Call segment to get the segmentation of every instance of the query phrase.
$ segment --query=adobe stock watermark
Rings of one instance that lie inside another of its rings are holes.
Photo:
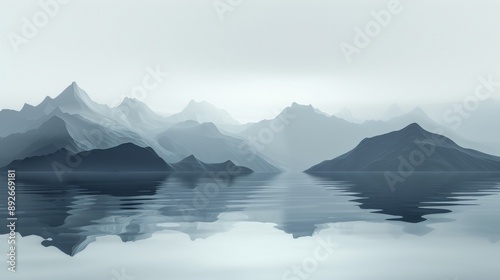
[[[220,20],[220,21],[224,21],[226,17],[226,14],[232,12],[245,1],[243,0],[214,0],[213,5],[214,9],[218,16]]]
[[[161,71],[161,65],[157,64],[155,67],[149,66],[144,69],[146,73],[139,84],[138,84],[131,89],[129,94],[123,94],[112,103],[110,107],[116,107],[122,102],[124,98],[128,97],[133,98],[139,101],[145,101],[150,93],[158,89],[161,85],[169,76],[169,72]]]
[[[59,13],[61,9],[62,5],[68,4],[71,0],[40,0],[38,3],[40,9],[33,14],[30,18],[26,17],[21,17],[22,24],[21,29],[19,33],[13,32],[8,33],[7,37],[15,53],[19,52],[21,46],[29,43],[31,39],[32,39],[38,35],[41,29],[47,26],[52,18],[56,17]]]
[[[226,162],[225,170],[217,172],[212,171],[208,173],[208,176],[212,181],[207,182],[201,186],[194,188],[194,195],[190,206],[186,205],[180,205],[180,211],[184,220],[189,222],[191,216],[200,216],[203,210],[207,208],[211,200],[215,199],[223,190],[230,186],[231,178],[241,175],[242,171],[241,167]],[[208,216],[205,218],[209,218]]]
[[[150,66],[145,68],[146,75],[144,76],[139,84],[133,87],[128,95],[123,94],[112,103],[110,107],[118,107],[122,102],[125,98],[129,97],[137,100],[143,102],[147,99],[150,93],[153,92],[159,88],[169,76],[171,74],[162,70],[160,65],[156,65],[154,68]],[[113,116],[115,118],[117,117],[115,114],[121,114],[118,117],[124,119],[128,115],[130,114],[130,110],[135,109],[138,103],[128,103],[126,107],[120,107],[119,110],[115,111]]]
[[[354,232],[354,228],[351,223],[345,222],[336,222],[333,227],[338,230],[340,234],[345,235],[352,235]]]
[[[350,63],[354,54],[360,54],[362,50],[366,48],[371,44],[372,40],[380,35],[383,29],[387,27],[391,23],[394,16],[400,14],[404,9],[400,1],[401,0],[390,0],[387,5],[386,9],[371,12],[373,19],[364,24],[363,28],[356,26],[354,29],[355,33],[352,44],[345,42],[341,42],[339,46],[347,62]]]
[[[384,176],[388,185],[392,192],[395,192],[395,187],[398,183],[402,183],[415,172],[417,168],[423,164],[427,159],[428,157],[432,156],[435,152],[437,145],[442,143],[445,141],[445,137],[439,134],[435,133],[430,133],[430,137],[423,139],[415,139],[414,142],[416,148],[408,153],[406,156],[400,155],[397,157],[399,163],[397,171],[388,171],[384,172]]]
[[[284,280],[302,280],[309,279],[318,269],[321,263],[322,263],[329,259],[334,253],[334,249],[338,248],[339,244],[332,242],[331,236],[327,236],[325,240],[320,237],[316,237],[315,239],[317,243],[318,243],[311,256],[304,258],[302,262],[299,264],[294,265],[289,269],[283,273],[281,279]]]
[[[113,269],[110,273],[114,276],[110,279],[113,280],[135,280],[136,278],[136,277],[132,275],[127,273],[126,269],[123,267],[122,266],[121,270]]]
[[[80,166],[85,157],[89,156],[91,152],[89,151],[82,151],[84,152],[77,153],[69,152],[66,154],[64,162],[54,161],[51,165],[52,169],[60,182],[64,182],[64,174],[73,172],[76,167]],[[71,147],[68,145],[64,148],[69,151]],[[98,133],[94,135],[100,135]],[[93,134],[89,136],[94,136]],[[98,129],[93,129],[96,130]],[[102,137],[101,140],[102,142]]]
[[[276,134],[281,133],[285,128],[285,126],[290,124],[290,121],[296,118],[296,116],[288,111],[290,110],[283,110],[277,117],[270,121],[268,126],[261,128],[255,135],[247,137],[247,141],[240,144],[238,148],[239,152],[245,155],[249,155],[248,160],[253,160],[257,156],[257,152],[262,152],[265,148],[266,145],[274,141]]]
[[[473,93],[464,98],[462,102],[454,104],[453,107],[445,111],[442,116],[445,123],[449,125],[456,130],[460,128],[464,120],[470,117],[472,113],[476,111],[480,107],[480,103],[493,96],[492,95],[496,92],[496,88],[500,87],[500,82],[495,82],[493,79],[493,75],[489,74],[488,77],[478,77],[479,83],[476,87]]]

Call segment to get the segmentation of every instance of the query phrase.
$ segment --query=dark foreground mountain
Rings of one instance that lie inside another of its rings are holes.
[[[76,149],[76,145],[68,130],[66,123],[60,117],[52,117],[44,123],[38,128],[22,133],[16,133],[0,139],[0,166],[3,166],[17,159],[22,159],[28,157],[48,154],[56,152],[63,147],[74,150]]]
[[[22,160],[18,160],[14,161],[7,166],[10,169],[14,169],[19,172],[53,172],[60,175],[73,172],[174,172],[173,168],[160,157],[149,147],[143,148],[130,143],[126,143],[109,149],[98,149],[77,153],[73,153],[64,148],[48,155],[29,157]]]
[[[171,165],[176,172],[185,173],[196,173],[219,172],[227,172],[231,176],[236,176],[242,174],[249,174],[254,172],[250,169],[242,166],[238,166],[229,160],[225,162],[221,163],[208,164],[200,161],[192,155],[179,162]]]
[[[171,165],[165,162],[152,148],[148,147],[143,148],[131,143],[127,143],[112,148],[88,151],[77,153],[70,152],[64,148],[48,155],[29,157],[22,160],[16,160],[1,169],[14,169],[19,172],[34,173],[45,172],[45,179],[52,179],[56,178],[60,181],[71,179],[80,179],[83,177],[87,180],[100,180],[112,173],[120,173],[123,178],[136,177],[142,177],[138,174],[143,173],[146,177],[151,178],[151,173],[163,174],[163,177],[168,174],[177,172],[186,173],[226,172],[230,176],[252,173],[252,170],[244,167],[236,166],[233,162],[229,161],[221,163],[209,164],[202,162],[191,156],[177,163]],[[79,173],[99,173],[102,175],[87,175],[75,176]],[[46,178],[48,173],[53,178]],[[38,174],[34,177],[39,178]]]
[[[473,150],[461,147],[448,138],[441,135],[428,132],[414,122],[401,130],[362,140],[353,150],[334,159],[325,161],[306,170],[307,173],[348,172],[396,171],[405,177],[415,171],[436,172],[500,172],[500,158]]]

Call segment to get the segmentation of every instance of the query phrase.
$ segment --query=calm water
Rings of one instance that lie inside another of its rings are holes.
[[[55,279],[52,275],[57,274],[68,279],[152,279],[405,279],[497,279],[500,272],[497,264],[500,253],[500,176],[488,174],[415,174],[391,190],[382,174],[338,174],[328,178],[286,173],[274,175],[254,174],[236,178],[197,178],[173,176],[162,181],[106,179],[104,183],[82,182],[66,185],[49,182],[22,180],[22,174],[18,174],[17,200],[18,208],[18,231],[23,237],[19,239],[19,271],[13,279]],[[325,260],[315,260],[314,251],[328,239],[335,243]],[[2,250],[6,251],[6,227],[1,227]],[[81,266],[93,266],[92,271],[81,272]],[[5,199],[0,204],[5,209]],[[2,211],[2,221],[7,217]]]

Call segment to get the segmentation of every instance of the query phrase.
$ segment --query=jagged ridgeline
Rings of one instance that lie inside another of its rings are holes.
[[[222,133],[218,126],[239,125],[227,112],[205,102],[190,102],[182,112],[170,117],[161,116],[152,111],[147,105],[138,100],[126,98],[116,107],[111,107],[94,102],[75,82],[55,98],[46,97],[38,106],[25,105],[20,111],[8,110],[0,110],[0,166],[16,168],[21,171],[54,171],[54,164],[58,169],[87,172],[147,172],[201,172],[220,170],[225,163],[242,168],[242,173],[254,172],[280,172],[279,168],[270,163],[260,152],[245,144],[245,140]],[[197,165],[173,168],[175,164],[192,155],[205,165],[200,169]]]
[[[229,162],[259,173],[272,173],[284,171],[302,171],[308,168],[310,172],[329,168],[310,167],[325,160],[334,158],[333,170],[341,167],[345,170],[380,170],[389,168],[382,159],[399,151],[404,152],[404,148],[399,148],[398,143],[406,139],[404,134],[389,134],[416,122],[423,130],[432,131],[436,128],[440,129],[440,134],[454,142],[459,147],[465,147],[491,154],[500,154],[498,139],[490,136],[488,141],[470,141],[482,133],[474,131],[475,137],[464,137],[461,131],[444,127],[430,119],[422,109],[418,108],[406,113],[391,107],[391,115],[397,115],[387,120],[355,121],[348,110],[341,111],[337,117],[329,115],[309,105],[293,104],[287,107],[274,118],[254,123],[240,124],[227,112],[209,103],[192,101],[179,113],[166,117],[156,113],[140,100],[128,98],[121,100],[113,107],[96,103],[75,83],[73,83],[55,98],[46,97],[38,106],[26,105],[19,111],[9,110],[0,110],[0,168],[13,162],[40,156],[55,158],[64,154],[72,154],[117,148],[125,144],[131,144],[139,148],[149,148],[166,163],[171,166],[192,155],[201,162],[212,164]],[[466,159],[474,161],[469,165],[463,161],[455,161],[449,166],[445,165],[446,159],[429,159],[421,170],[461,170],[455,163],[476,171],[476,161],[485,157],[474,154]],[[385,152],[374,156],[374,151],[365,148],[365,138],[376,139],[379,134],[393,150],[384,150],[379,146],[373,149]],[[465,151],[450,147],[445,150],[439,148],[434,157],[440,156],[455,158],[449,151]],[[133,163],[112,169],[109,165],[106,170],[121,170],[128,173]],[[499,102],[493,101],[484,106],[487,112],[493,112]],[[464,121],[464,131],[469,131],[476,116]],[[349,155],[356,155],[349,164],[344,154],[352,149]],[[490,129],[487,133],[496,133],[496,129]],[[137,165],[137,172],[144,169]],[[349,121],[338,116],[346,116]],[[383,135],[396,135],[391,138]],[[88,163],[92,160],[83,157]],[[48,167],[39,167],[42,171]],[[482,117],[477,120],[487,121]],[[474,115],[485,115],[480,112]]]

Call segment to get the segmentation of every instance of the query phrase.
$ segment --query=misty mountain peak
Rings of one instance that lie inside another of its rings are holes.
[[[147,105],[140,101],[134,98],[125,97],[119,106],[125,106],[132,105],[134,107],[138,105],[144,106],[148,106]]]
[[[63,90],[57,97],[53,98],[46,96],[42,102],[36,106],[25,104],[20,111],[25,114],[25,118],[32,119],[37,119],[43,116],[51,114],[53,112],[60,113],[64,112],[74,114],[78,114],[87,113],[91,115],[91,107],[93,108],[95,104],[90,98],[85,91],[80,88],[75,82],[73,82]]]
[[[394,137],[391,141],[395,143],[399,141],[410,143],[416,140],[432,139],[434,140],[439,139],[443,141],[448,143],[452,143],[455,145],[453,141],[449,139],[446,140],[439,135],[429,131],[423,128],[417,123],[412,123],[400,130],[392,132],[392,136]],[[390,135],[391,133],[387,134]]]
[[[30,105],[31,104],[24,103],[23,107],[22,107],[21,111],[31,110],[35,108],[34,106]]]
[[[406,143],[411,143],[416,140],[421,140],[432,137],[432,133],[431,133],[424,129],[417,123],[412,123],[401,129],[385,134],[369,138],[363,139],[360,143],[360,145],[370,145],[371,143],[378,142],[382,139],[386,142],[396,144],[401,142]]]
[[[184,162],[194,163],[192,162],[196,163],[199,163],[198,159],[193,155],[189,155],[189,156],[181,160],[180,163],[186,163]]]
[[[313,108],[311,104],[307,105],[298,104],[297,102],[293,102],[291,106],[291,108]]]
[[[76,102],[77,103],[85,102],[86,103],[90,101],[90,99],[86,92],[78,86],[76,82],[72,82],[65,90],[54,99],[52,99],[58,103],[58,105],[68,105],[72,104]]]
[[[356,118],[348,108],[344,107],[334,114],[334,116],[352,123],[361,123],[362,121]]]
[[[423,116],[427,117],[427,115],[424,110],[419,107],[414,108],[416,109],[411,110],[408,114],[416,116]]]
[[[205,133],[207,135],[220,135],[221,133],[215,124],[211,122],[206,122],[201,124],[200,125],[201,131]]]
[[[410,124],[404,128],[403,129],[403,130],[410,131],[427,131],[421,127],[418,123],[412,123]]]
[[[419,125],[419,124],[414,122],[408,125],[402,129],[394,132],[396,134],[400,136],[397,136],[401,139],[407,139],[412,140],[429,137],[432,134],[426,130]]]
[[[298,110],[307,111],[314,111],[314,109],[312,105],[311,104],[307,105],[297,104],[299,103],[293,102],[291,106],[289,108],[296,111]]]
[[[385,118],[388,119],[392,118],[397,117],[403,114],[403,112],[399,106],[395,103],[393,103],[387,110],[385,114]]]
[[[183,112],[203,111],[207,112],[210,111],[218,111],[219,109],[214,105],[205,101],[200,101],[198,102],[194,100],[190,100],[190,101],[184,109]]]
[[[206,106],[212,106],[216,107],[215,106],[203,100],[198,102],[199,101],[197,101],[193,99],[191,99],[188,104],[188,106],[195,106],[199,105]]]
[[[230,125],[235,125],[240,124],[229,113],[222,109],[220,109],[210,103],[203,101],[198,102],[193,100],[191,100],[187,105],[181,112],[168,117],[169,120],[173,122],[182,122],[188,120],[194,120],[200,123],[207,122],[212,122],[217,124]]]
[[[191,133],[195,133],[197,135],[201,135],[214,137],[218,137],[222,135],[222,134],[214,123],[209,122],[201,123],[201,124],[195,121],[189,120],[175,125],[168,129],[167,131],[182,131]]]
[[[300,115],[301,114],[308,114],[306,115],[318,114],[327,115],[313,107],[310,103],[309,105],[304,105],[293,102],[291,106],[284,109],[291,113]]]
[[[82,94],[86,94],[85,93],[74,80],[66,89],[63,93],[67,91],[68,90],[74,94],[78,94],[78,95]]]
[[[123,99],[122,103],[125,102],[138,102],[138,100],[134,98],[131,98],[127,96]]]

